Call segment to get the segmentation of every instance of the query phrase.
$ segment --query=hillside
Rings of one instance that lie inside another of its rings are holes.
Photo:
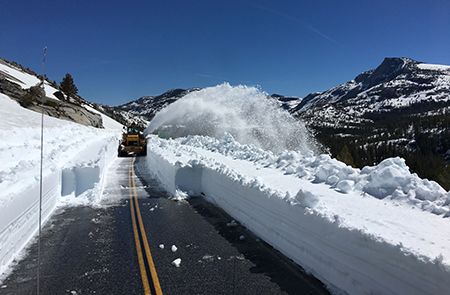
[[[117,108],[122,110],[127,111],[133,114],[143,116],[150,120],[152,119],[157,112],[191,92],[200,90],[200,88],[192,88],[187,90],[181,89],[173,89],[168,91],[161,95],[155,96],[148,96],[142,97],[135,101],[130,102],[117,107]]]
[[[421,177],[435,180],[448,190],[450,189],[450,167],[447,165],[450,161],[450,66],[431,65],[404,58],[386,58],[380,66],[375,69],[360,74],[355,79],[324,92],[309,94],[290,110],[293,115],[303,120],[317,132],[317,138],[330,149],[332,155],[359,168],[369,165],[377,164],[388,157],[397,156],[403,157],[413,172],[418,173]]]
[[[98,128],[104,128],[101,114],[106,115],[125,125],[136,121],[142,125],[148,124],[145,118],[135,115],[123,110],[108,106],[95,104],[87,101],[78,95],[67,99],[56,82],[45,78],[45,97],[43,106],[42,105],[42,90],[40,85],[42,85],[42,76],[17,63],[0,58],[0,92],[17,101],[23,107],[40,113],[43,107],[46,115],[57,118],[81,124],[87,126],[92,126]]]

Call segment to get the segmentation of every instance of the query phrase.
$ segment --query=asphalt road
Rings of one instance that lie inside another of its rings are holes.
[[[70,294],[74,295],[89,294],[330,294],[320,282],[255,236],[240,224],[231,224],[232,218],[222,211],[206,202],[199,196],[183,202],[168,199],[166,193],[146,171],[144,158],[120,158],[114,162],[108,173],[102,205],[96,208],[86,207],[71,207],[59,209],[45,225],[41,242],[41,263],[39,285],[40,294]],[[0,287],[0,294],[37,294],[37,243],[33,242],[27,249],[22,260],[17,263],[13,272]],[[180,260],[178,267],[172,262]]]

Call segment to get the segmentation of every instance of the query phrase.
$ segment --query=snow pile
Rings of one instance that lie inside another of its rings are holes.
[[[342,193],[358,192],[367,194],[378,199],[390,199],[408,203],[438,215],[450,217],[450,193],[447,192],[435,182],[422,179],[415,174],[411,174],[404,160],[400,158],[391,158],[385,160],[375,167],[366,167],[362,170],[352,168],[339,161],[331,158],[327,154],[314,157],[311,152],[304,156],[300,153],[295,151],[285,151],[275,155],[270,151],[266,151],[251,145],[243,145],[233,139],[227,132],[220,140],[201,136],[190,136],[186,138],[174,141],[176,145],[191,146],[218,153],[236,159],[245,160],[266,168],[275,168],[289,175],[315,183],[325,183],[332,189]]]
[[[252,145],[245,145],[235,141],[230,134],[225,133],[221,139],[202,136],[190,136],[173,140],[160,139],[153,136],[148,137],[148,166],[166,189],[177,199],[203,194],[210,201],[221,207],[237,220],[334,289],[344,290],[350,294],[445,294],[450,288],[450,224],[449,212],[450,195],[434,182],[423,180],[410,173],[403,160],[399,158],[388,159],[377,166],[361,169],[354,169],[325,155],[314,156],[312,152],[304,154],[292,151],[285,151],[276,155]]]
[[[37,231],[40,188],[40,132],[41,114],[20,107],[17,102],[0,93],[0,115],[2,119],[0,123],[0,252],[0,273],[4,273],[12,260]],[[107,124],[114,129],[105,130],[97,129],[45,116],[44,122],[43,183],[43,208],[42,216],[44,221],[49,217],[58,204],[95,204],[100,199],[103,183],[103,175],[108,164],[112,158],[116,156],[117,141],[121,126],[117,122],[114,128],[112,121]]]

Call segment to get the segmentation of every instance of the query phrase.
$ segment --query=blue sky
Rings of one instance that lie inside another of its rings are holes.
[[[42,69],[43,46],[48,47],[45,68],[46,77],[59,83],[67,72],[72,75],[82,97],[89,101],[110,105],[119,105],[145,96],[158,95],[174,88],[208,87],[228,82],[233,85],[259,86],[264,92],[303,97],[312,92],[323,91],[352,79],[361,72],[375,68],[387,57],[406,57],[429,63],[450,65],[450,1],[446,0],[391,0],[387,1],[283,0],[270,1],[260,0],[191,0],[138,1],[130,0],[111,0],[107,1],[81,0],[36,1],[32,0],[0,0],[0,57],[17,62],[39,73]]]

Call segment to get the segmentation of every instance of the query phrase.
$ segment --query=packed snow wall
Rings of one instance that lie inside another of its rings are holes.
[[[7,265],[13,260],[15,256],[28,242],[38,230],[39,205],[40,187],[38,183],[26,189],[15,197],[9,202],[0,207],[0,269],[2,274],[3,267]],[[54,172],[47,176],[43,181],[42,206],[42,220],[46,221],[56,207],[60,193],[60,173]]]
[[[57,206],[66,204],[70,205],[91,204],[99,201],[103,187],[103,179],[108,165],[116,155],[117,142],[115,137],[106,137],[101,140],[88,143],[68,160],[63,166],[54,166],[50,169],[46,169],[43,180],[42,209],[42,218],[43,224],[49,218]],[[38,230],[39,222],[40,184],[37,178],[30,182],[21,181],[26,184],[24,188],[19,187],[8,198],[2,200],[0,208],[0,274],[2,274],[19,253],[36,234]],[[49,162],[50,159],[43,159]]]
[[[442,284],[450,279],[450,273],[442,270],[440,265],[425,261],[413,255],[406,256],[399,247],[381,241],[376,237],[363,232],[341,227],[338,221],[333,223],[299,203],[292,204],[276,193],[264,190],[254,184],[245,184],[230,178],[219,170],[212,170],[207,168],[202,171],[202,192],[213,202],[268,243],[311,273],[322,281],[329,285],[332,290],[336,287],[351,294],[444,294],[450,283]],[[296,197],[306,199],[302,196],[314,195],[315,193],[301,189]],[[198,166],[193,170],[201,170]]]
[[[304,182],[304,187],[298,187],[296,193],[289,195],[275,188],[274,184],[278,179],[289,178],[292,173],[290,168],[281,171],[268,166],[280,166],[282,161],[268,157],[266,161],[274,165],[255,166],[249,162],[239,167],[241,159],[258,158],[259,149],[246,146],[231,152],[225,139],[216,145],[212,139],[201,143],[201,137],[193,137],[189,139],[170,141],[149,138],[148,154],[147,158],[148,168],[176,200],[191,195],[203,195],[208,200],[221,208],[268,243],[321,280],[333,290],[342,290],[350,294],[445,294],[450,288],[450,269],[443,256],[439,256],[434,259],[411,252],[401,244],[391,244],[382,236],[348,226],[338,214],[332,219],[311,208],[322,198],[324,193],[339,197],[350,198],[346,191],[344,194],[340,188],[323,190],[324,186],[319,183]],[[320,181],[329,166],[323,164],[317,167],[316,181]],[[248,176],[251,169],[266,172],[267,179]],[[397,206],[383,205],[377,198],[367,197],[365,201],[378,202],[383,210]],[[425,213],[445,223],[446,219],[431,213]],[[320,156],[311,161],[319,163],[324,157]]]

